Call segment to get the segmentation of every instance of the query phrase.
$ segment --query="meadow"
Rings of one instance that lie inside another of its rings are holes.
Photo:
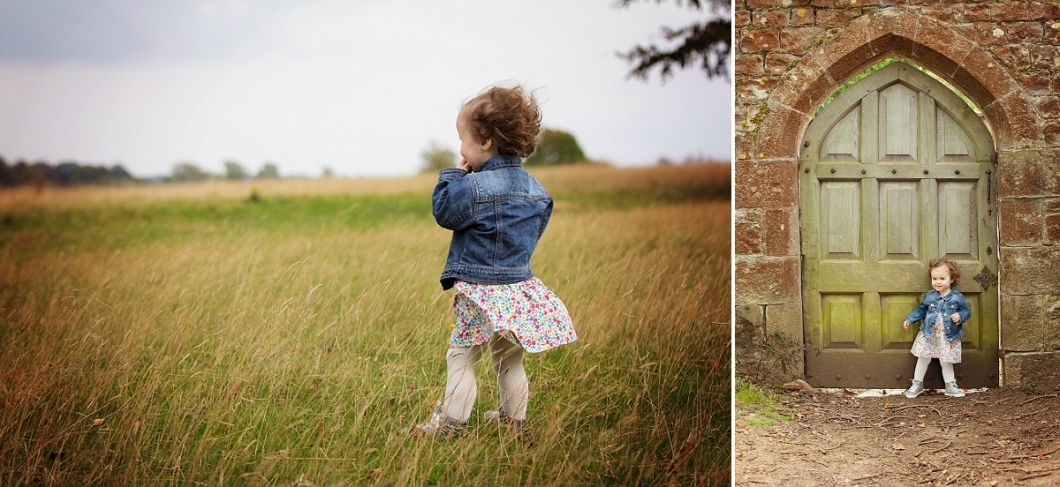
[[[430,217],[430,196],[435,176],[388,179],[241,182],[0,191],[0,485],[384,485],[729,485],[730,469],[730,166],[724,163],[634,169],[580,166],[533,171],[556,199],[555,214],[533,258],[534,272],[568,305],[580,338],[574,344],[525,358],[531,391],[527,434],[521,437],[480,419],[482,411],[496,406],[496,384],[486,359],[478,367],[479,398],[466,434],[455,438],[411,438],[400,429],[426,420],[443,391],[452,296],[437,283],[451,236]]]

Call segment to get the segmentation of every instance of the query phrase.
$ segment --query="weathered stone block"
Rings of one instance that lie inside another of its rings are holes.
[[[795,339],[800,343],[804,342],[802,301],[796,303],[780,304],[773,304],[765,306],[765,330],[767,334],[772,334],[778,332],[783,334],[788,337]]]
[[[1036,113],[1043,118],[1060,118],[1060,97],[1054,96],[1040,96],[1033,99],[1032,104]]]
[[[736,256],[735,271],[736,303],[793,303],[801,301],[800,289],[801,285],[799,257],[746,257]]]
[[[741,9],[737,9],[734,13],[734,17],[733,21],[736,29],[741,29],[751,24],[751,13],[747,10]]]
[[[735,95],[738,103],[760,103],[769,98],[771,92],[779,81],[779,78],[773,77],[759,77],[737,85],[735,89]]]
[[[845,10],[823,9],[818,9],[815,14],[816,20],[816,25],[823,28],[830,28],[842,26],[860,15],[860,11],[856,10]]]
[[[780,31],[780,43],[779,50],[783,52],[792,53],[803,53],[814,44],[823,40],[825,30],[819,27],[809,26],[804,27],[797,27],[785,28]]]
[[[798,26],[801,25],[815,25],[816,21],[815,11],[811,8],[799,8],[790,10],[789,24]]]
[[[1044,344],[1044,350],[1050,352],[1055,352],[1060,351],[1060,297],[1053,295],[1042,296],[1045,309]]]
[[[1004,377],[1005,385],[1029,388],[1040,392],[1053,391],[1060,387],[1060,353],[1054,352],[1047,352],[1043,353],[1019,353],[1007,354],[1003,360]]]
[[[1045,234],[1043,239],[1045,244],[1052,245],[1060,244],[1060,214],[1045,215],[1044,222],[1045,227],[1044,232]]]
[[[966,58],[969,52],[973,50],[974,44],[956,31],[941,23],[931,19],[922,18],[913,39],[919,44],[914,48],[914,52],[917,57],[924,60],[941,73],[950,76],[954,75],[961,61]]]
[[[1041,133],[1043,142],[1048,146],[1056,146],[1060,145],[1060,120],[1052,119],[1054,120],[1045,120],[1042,124],[1042,128]]]
[[[810,0],[792,0],[788,2],[780,0],[746,0],[748,7],[757,9],[762,8],[774,8],[784,6],[805,6],[810,4]]]
[[[1005,325],[1001,327],[1001,348],[1008,352],[1012,351],[1017,352],[1043,351],[1045,338],[1045,310],[1043,309],[1041,296],[1037,295],[1024,296],[1002,295],[1000,309],[1001,313],[1000,320]]]
[[[1012,22],[1029,20],[1035,17],[1037,13],[1034,9],[1029,8],[1028,4],[1024,2],[1006,2],[995,4],[990,6],[990,15],[993,20],[1004,22]]]
[[[735,74],[738,76],[747,76],[756,77],[761,76],[764,72],[763,57],[759,54],[752,54],[750,55],[737,55],[734,60]],[[737,81],[737,87],[752,81],[749,79]]]
[[[736,305],[735,312],[735,323],[736,341],[738,345],[749,346],[756,340],[761,339],[765,333],[765,324],[764,308],[762,305],[752,304]]]
[[[770,111],[763,120],[760,126],[757,141],[757,148],[759,156],[768,158],[787,157],[795,158],[798,154],[798,147],[805,129],[811,117],[805,113],[790,109],[777,103],[769,103]],[[806,102],[807,107],[811,102]]]
[[[736,184],[735,199],[737,208],[772,208],[797,206],[798,202],[797,189],[797,165],[795,159],[785,161],[768,162],[752,161],[736,161],[735,166],[735,180]]]
[[[770,53],[765,56],[765,72],[772,74],[779,75],[786,73],[800,58],[794,55],[781,53]]]
[[[1006,25],[994,22],[976,22],[976,27],[977,35],[974,41],[981,46],[985,46],[999,44],[1006,44],[1008,33]]]
[[[981,105],[984,112],[991,121],[996,130],[997,139],[996,146],[999,151],[1008,151],[1030,147],[1039,139],[1038,124],[1029,103],[1017,89],[1011,93],[991,104]]]
[[[779,47],[780,40],[779,35],[779,29],[759,29],[755,30],[744,30],[740,42],[740,52],[749,53],[776,51]]]
[[[763,237],[765,242],[765,254],[772,256],[798,256],[798,231],[797,208],[786,208],[784,209],[767,209],[765,213]]]
[[[1007,295],[1040,295],[1045,294],[1060,295],[1060,266],[1053,264],[1060,261],[1060,248],[1053,246],[1043,247],[1002,247],[1000,253],[1001,270],[1000,275],[1000,289]]]
[[[1056,46],[1040,45],[1031,43],[1028,47],[1030,56],[1030,62],[1035,68],[1049,70],[1055,70],[1060,68],[1060,47]]]
[[[811,115],[821,103],[837,89],[838,83],[827,72],[825,68],[815,55],[807,54],[789,71],[772,95],[772,99],[781,105],[791,107],[804,114]]]
[[[763,253],[763,237],[761,226],[756,222],[741,221],[737,220],[734,225],[735,240],[734,245],[736,255],[758,255]]]
[[[921,8],[921,13],[926,16],[937,20],[949,23],[957,21],[953,5],[949,4],[938,4],[934,5],[927,5]]]
[[[1030,51],[1027,46],[1020,44],[1009,44],[1007,45],[1001,45],[991,46],[989,50],[997,57],[1001,64],[1010,69],[1021,69],[1026,67],[1030,61]]]
[[[999,153],[998,188],[998,196],[1004,198],[1049,197],[1060,196],[1060,170],[1057,166],[1057,161],[1060,161],[1060,149],[1042,149],[1037,150],[1003,151]]]
[[[1006,246],[1027,246],[1036,245],[1041,242],[1043,228],[1039,200],[1035,199],[1002,199],[999,203],[1000,219],[999,217],[1001,245]]]
[[[1051,94],[1052,73],[1044,69],[1035,69],[1033,70],[1016,70],[1012,72],[1015,79],[1030,95],[1046,95]]]
[[[967,4],[963,6],[963,11],[960,17],[961,22],[984,22],[991,21],[992,19],[989,5],[983,4]]]
[[[758,27],[782,27],[787,25],[789,20],[789,10],[760,10],[754,12],[752,15],[752,24]]]

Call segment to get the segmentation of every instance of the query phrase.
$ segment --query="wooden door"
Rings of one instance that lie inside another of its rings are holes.
[[[803,289],[807,379],[814,386],[839,387],[907,388],[917,359],[909,353],[918,327],[902,330],[902,321],[930,288],[927,262],[942,255],[959,263],[963,276],[956,288],[966,297],[973,315],[965,326],[962,362],[954,367],[961,387],[998,386],[997,205],[992,182],[994,153],[989,132],[971,108],[945,86],[913,67],[899,61],[873,73],[841,93],[816,116],[807,129],[800,156],[801,232],[803,255]],[[942,387],[937,361],[933,361],[926,380],[927,387]]]

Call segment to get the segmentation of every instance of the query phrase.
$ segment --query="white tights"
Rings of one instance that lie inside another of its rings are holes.
[[[927,357],[919,357],[914,372],[914,380],[923,381],[928,367],[932,359]],[[951,363],[940,360],[940,361],[944,383],[955,382],[955,376],[952,362]]]
[[[523,349],[496,333],[489,342],[491,363],[496,374],[500,395],[500,410],[505,412],[510,418],[517,420],[525,420],[528,400],[528,382],[525,370],[522,364]],[[477,394],[477,387],[474,368],[481,356],[484,344],[466,348],[450,348],[447,352],[447,379],[443,409],[450,418],[459,422],[466,423],[470,417]]]

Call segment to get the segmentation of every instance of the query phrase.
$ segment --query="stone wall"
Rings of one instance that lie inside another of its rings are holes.
[[[939,74],[981,107],[994,133],[998,164],[1001,350],[1006,384],[1051,389],[1060,385],[1055,371],[1060,369],[1060,99],[1060,6],[1056,1],[822,0],[735,0],[736,150],[735,236],[736,326],[742,333],[738,349],[748,349],[748,336],[764,337],[779,332],[803,340],[797,162],[798,146],[814,112],[841,84],[881,60],[896,55]]]

